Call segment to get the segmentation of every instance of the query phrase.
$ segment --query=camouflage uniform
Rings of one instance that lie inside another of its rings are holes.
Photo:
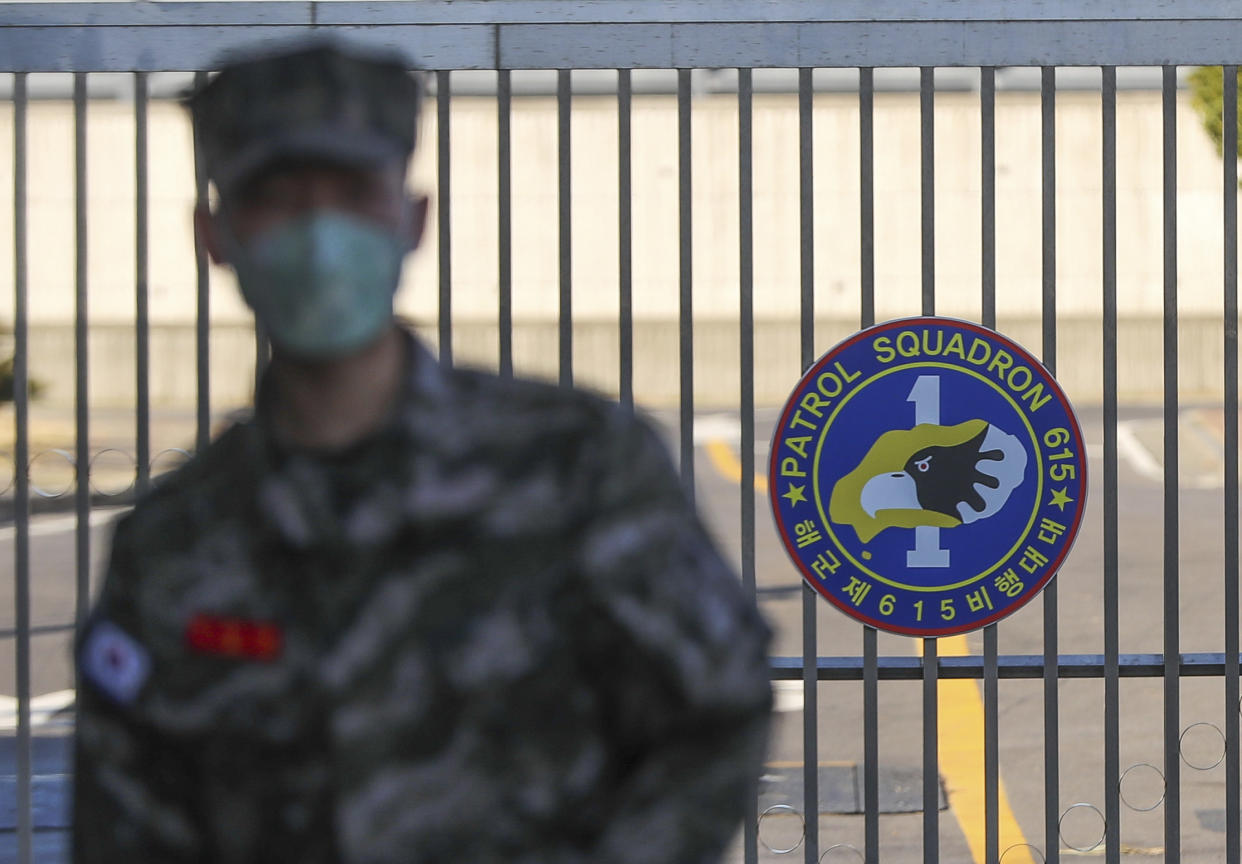
[[[328,457],[276,448],[262,417],[236,425],[146,499],[117,528],[108,577],[87,633],[78,712],[75,856],[77,862],[470,862],[694,864],[716,860],[738,821],[764,752],[770,696],[765,653],[767,631],[687,504],[661,443],[626,410],[577,392],[443,368],[411,339],[408,387],[386,430],[344,454]],[[90,673],[101,629],[120,644],[120,665],[145,667],[139,678]],[[215,639],[195,637],[206,614]]]
[[[75,862],[293,862],[527,864],[699,864],[717,859],[743,812],[765,750],[770,700],[764,623],[705,535],[658,440],[630,411],[579,392],[444,368],[407,334],[404,386],[383,428],[344,452],[330,454],[279,446],[272,432],[269,394],[261,390],[254,418],[234,426],[146,498],[118,526],[102,594],[80,640],[73,858]],[[292,143],[318,157],[374,163],[385,151],[409,154],[418,96],[401,66],[360,63],[330,51],[313,51],[222,74],[193,103],[209,174],[222,189]]]

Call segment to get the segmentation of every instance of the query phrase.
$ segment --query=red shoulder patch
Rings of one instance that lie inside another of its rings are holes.
[[[199,613],[190,618],[186,631],[186,644],[193,652],[231,658],[269,662],[280,657],[283,644],[283,631],[275,623]]]

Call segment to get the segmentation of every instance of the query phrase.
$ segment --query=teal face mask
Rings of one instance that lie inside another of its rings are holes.
[[[275,345],[297,356],[316,359],[343,356],[363,348],[380,335],[392,319],[393,299],[408,246],[398,233],[344,213],[327,209],[313,211],[257,235],[243,248],[227,230],[226,235],[242,294]]]

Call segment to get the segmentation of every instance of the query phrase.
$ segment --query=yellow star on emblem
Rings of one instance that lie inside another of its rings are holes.
[[[1075,500],[1067,495],[1067,486],[1057,490],[1052,490],[1052,499],[1048,502],[1050,507],[1053,505],[1058,506],[1061,512],[1064,512],[1065,506]]]
[[[805,485],[795,485],[791,483],[787,492],[781,496],[790,501],[791,505],[795,505],[800,502],[804,502],[807,500],[804,495]]]

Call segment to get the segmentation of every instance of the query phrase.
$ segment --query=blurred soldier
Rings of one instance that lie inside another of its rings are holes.
[[[195,214],[200,239],[215,260],[234,267],[242,292],[273,341],[273,359],[257,394],[253,419],[235,425],[138,505],[116,530],[106,583],[77,649],[80,674],[73,845],[75,862],[245,862],[693,864],[716,861],[740,820],[764,755],[770,698],[764,623],[705,535],[655,434],[623,408],[579,392],[442,367],[392,316],[402,258],[419,244],[428,202],[404,190],[419,106],[418,83],[399,61],[324,44],[231,64],[188,99],[207,170],[220,196],[217,210]]]

